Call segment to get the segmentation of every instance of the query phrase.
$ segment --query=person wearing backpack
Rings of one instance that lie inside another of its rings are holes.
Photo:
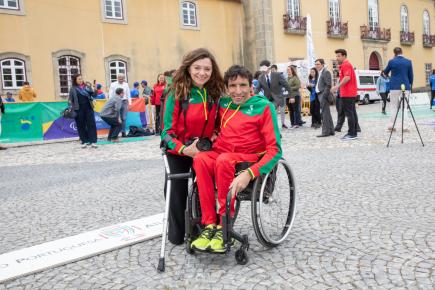
[[[176,72],[172,85],[165,102],[162,125],[163,129],[161,134],[162,146],[166,152],[170,173],[173,174],[189,172],[192,166],[194,156],[199,152],[199,140],[212,139],[215,129],[215,123],[217,111],[217,102],[224,90],[223,78],[214,56],[207,49],[199,48],[188,53],[183,57],[182,64]],[[178,245],[184,243],[185,231],[185,213],[188,191],[188,180],[184,179],[172,180],[169,219],[168,239],[171,243]]]
[[[101,113],[100,111],[100,116],[105,122],[111,126],[109,132],[107,140],[113,142],[119,142],[118,136],[122,129],[122,121],[120,112],[123,102],[124,92],[124,88],[117,88],[115,91],[115,95],[107,101],[103,107]]]
[[[377,79],[376,86],[377,93],[381,96],[382,102],[382,114],[386,115],[385,109],[386,107],[387,97],[389,93],[389,79],[387,75],[383,72],[381,72],[381,74],[379,78]]]

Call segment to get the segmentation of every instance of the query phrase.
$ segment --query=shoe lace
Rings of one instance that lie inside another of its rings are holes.
[[[223,231],[221,230],[217,230],[214,236],[214,239],[223,240]]]
[[[215,229],[210,227],[208,227],[204,229],[201,234],[200,237],[201,238],[209,239],[209,240],[213,237]]]

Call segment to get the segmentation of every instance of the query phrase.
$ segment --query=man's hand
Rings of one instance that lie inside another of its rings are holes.
[[[294,98],[290,98],[289,101],[289,103],[293,103],[291,104],[295,103],[295,99]]]
[[[251,180],[251,176],[248,171],[244,171],[236,177],[232,182],[230,186],[231,191],[231,195],[233,198],[236,194],[245,189]]]
[[[333,86],[331,89],[331,93],[335,94],[338,90],[340,88],[337,86]]]
[[[182,153],[187,156],[194,158],[196,154],[200,152],[197,148],[196,144],[198,143],[199,139],[196,139],[193,143],[185,148]]]

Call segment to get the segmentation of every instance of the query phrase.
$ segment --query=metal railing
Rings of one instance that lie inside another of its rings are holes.
[[[434,47],[435,45],[435,35],[431,35],[423,34],[423,46],[426,47]]]
[[[381,29],[380,27],[370,27],[366,25],[362,25],[364,26],[360,26],[361,39],[364,40],[378,41],[383,42],[387,42],[391,41],[391,29],[387,29],[385,28]]]
[[[286,33],[297,34],[304,34],[306,33],[307,25],[307,19],[308,18],[299,16],[295,17],[292,17],[288,14],[284,14],[283,17],[283,26]]]
[[[400,40],[401,44],[406,45],[410,45],[414,44],[415,40],[415,36],[414,32],[400,31]]]
[[[327,24],[327,33],[328,37],[339,38],[344,38],[348,37],[348,22],[343,23],[343,22],[331,19],[326,22]]]

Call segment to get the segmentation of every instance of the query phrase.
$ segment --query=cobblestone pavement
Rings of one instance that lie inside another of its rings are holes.
[[[404,144],[400,144],[400,133],[393,134],[391,148],[386,148],[388,133],[385,125],[388,119],[380,114],[379,104],[358,107],[362,131],[359,140],[344,142],[339,139],[344,133],[328,138],[316,138],[320,131],[309,128],[282,131],[284,155],[291,165],[297,182],[298,194],[298,212],[293,228],[287,240],[281,246],[266,250],[257,242],[251,226],[249,204],[244,204],[236,224],[240,231],[249,234],[251,243],[249,254],[250,262],[245,266],[236,265],[234,255],[187,255],[183,246],[170,246],[166,272],[162,274],[155,270],[160,248],[160,239],[156,239],[28,276],[0,285],[1,289],[252,289],[435,289],[435,126],[429,124],[435,121],[435,113],[419,107],[414,110],[426,146],[422,148],[414,126],[404,137]],[[147,141],[101,146],[97,149],[81,149],[76,142],[14,148],[0,153],[0,254],[163,211],[163,166],[158,148],[158,137]]]

